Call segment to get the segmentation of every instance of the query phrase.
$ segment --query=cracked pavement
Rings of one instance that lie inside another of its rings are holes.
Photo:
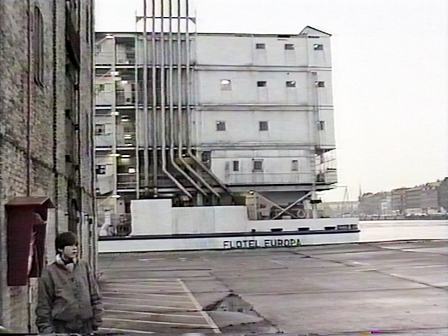
[[[412,241],[407,242],[343,244],[339,245],[312,246],[284,249],[138,253],[100,255],[100,261],[104,277],[103,289],[105,293],[107,327],[132,334],[153,333],[198,333],[263,334],[280,333],[300,335],[356,335],[372,331],[377,334],[400,335],[448,335],[448,243],[444,241]]]

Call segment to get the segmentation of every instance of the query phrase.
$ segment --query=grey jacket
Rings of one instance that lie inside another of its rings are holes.
[[[36,324],[40,333],[46,334],[54,332],[54,322],[72,324],[76,325],[85,321],[92,321],[94,327],[98,328],[102,322],[102,318],[104,313],[101,296],[97,282],[91,271],[87,262],[80,260],[74,264],[66,266],[58,260],[47,266],[39,280],[38,295],[38,302],[36,310]]]

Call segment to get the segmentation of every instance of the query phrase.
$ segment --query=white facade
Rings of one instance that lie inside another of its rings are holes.
[[[258,185],[290,185],[294,191],[296,185],[312,183],[314,177],[312,160],[316,146],[328,150],[335,148],[331,69],[330,35],[306,28],[302,34],[293,36],[205,34],[197,36],[194,56],[196,61],[194,98],[196,106],[193,117],[197,147],[211,152],[211,170],[228,185],[250,186],[256,190]],[[254,169],[254,161],[262,161],[260,169]],[[337,182],[333,173],[328,182]],[[306,32],[314,37],[310,39]]]
[[[164,44],[160,40],[160,33],[155,41],[148,39],[148,108],[144,108],[143,68],[144,64],[143,40],[141,36],[131,33],[114,33],[98,35],[97,62],[97,130],[96,134],[98,182],[100,195],[125,195],[128,200],[140,198],[142,192],[154,191],[162,195],[200,195],[203,190],[219,195],[224,193],[223,185],[233,193],[243,193],[251,190],[269,194],[271,198],[285,200],[285,191],[291,203],[313,188],[318,191],[329,189],[337,180],[334,151],[335,143],[332,88],[330,35],[308,26],[298,35],[206,34],[190,34],[188,44],[185,34],[164,35]],[[158,171],[153,174],[153,161],[158,162]],[[162,160],[166,160],[166,170],[161,174]],[[168,174],[185,186],[184,191]],[[156,58],[152,58],[154,45]],[[164,145],[166,157],[162,158]]]

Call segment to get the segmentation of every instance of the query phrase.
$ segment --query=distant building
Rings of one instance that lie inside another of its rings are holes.
[[[446,211],[448,211],[448,177],[447,177],[442,181],[441,181],[440,185],[438,188],[438,204],[439,208],[443,208]]]
[[[323,202],[321,206],[324,216],[333,218],[347,216],[347,215],[354,216],[358,215],[359,201],[341,201],[339,202]]]
[[[364,194],[360,197],[359,208],[359,213],[362,215],[382,215],[390,213],[391,209],[391,199],[390,192],[380,192],[375,194],[371,193]]]
[[[426,213],[439,210],[438,199],[438,190],[441,184],[441,180],[436,182],[428,183],[423,186],[422,185],[421,196],[421,207],[424,213]]]
[[[415,187],[407,189],[405,193],[405,211],[408,212],[421,212],[422,206],[422,192],[423,186],[415,186]]]
[[[391,191],[391,210],[397,214],[404,214],[406,209],[405,204],[405,197],[406,191],[410,188],[398,188],[400,189],[395,189]]]
[[[448,211],[448,177],[441,181],[432,182],[409,188],[404,187],[392,190],[391,192],[367,193],[360,197],[359,211],[360,215],[393,215],[420,214],[424,213],[429,214],[439,212],[442,207]]]

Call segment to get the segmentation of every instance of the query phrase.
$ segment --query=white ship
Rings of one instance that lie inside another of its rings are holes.
[[[188,1],[159,0],[160,6],[145,9],[145,14],[137,18],[136,32],[112,32],[96,33],[96,148],[98,212],[101,223],[115,233],[127,226],[127,236],[103,237],[100,242],[100,251],[192,249],[213,248],[251,248],[356,241],[358,232],[357,219],[320,219],[316,206],[319,192],[332,189],[337,182],[332,86],[330,34],[309,26],[293,34],[244,34],[196,32],[196,23],[201,20],[192,16]]]

